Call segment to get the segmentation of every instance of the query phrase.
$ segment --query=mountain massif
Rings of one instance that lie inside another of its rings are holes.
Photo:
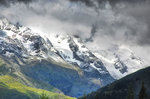
[[[20,93],[19,96],[25,96],[29,99],[37,97],[43,90],[48,90],[45,92],[51,91],[52,93],[61,95],[65,97],[63,94],[74,97],[79,97],[89,93],[109,84],[114,81],[126,75],[142,68],[143,68],[143,62],[140,58],[135,56],[133,52],[129,49],[123,46],[115,46],[112,48],[105,51],[99,51],[91,50],[87,48],[85,42],[78,37],[72,36],[65,34],[58,34],[54,36],[46,36],[41,33],[37,33],[33,31],[29,28],[22,26],[19,24],[12,24],[5,19],[1,19],[0,22],[0,83],[0,89],[3,93],[3,94],[0,94],[0,97],[3,97],[5,99],[10,99],[6,94],[14,90],[13,92],[16,97],[12,99],[20,99],[17,93]],[[23,89],[20,88],[16,85],[23,86]],[[4,79],[11,79],[5,81]],[[38,92],[35,90],[39,90]],[[2,90],[7,90],[3,91]]]

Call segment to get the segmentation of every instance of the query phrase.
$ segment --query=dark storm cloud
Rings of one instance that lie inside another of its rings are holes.
[[[23,2],[27,4],[28,3],[32,1],[33,0],[0,0],[0,5],[9,6],[10,3]]]
[[[136,29],[132,28],[132,30],[131,34],[128,35],[131,36],[135,36],[137,39],[137,43],[141,45],[150,45],[150,1],[145,1],[145,2],[138,4],[128,4],[126,8],[124,9],[119,9],[119,13],[123,13],[121,12],[125,13],[125,15],[131,16],[136,19],[139,23],[144,23],[142,24],[146,26],[145,27],[143,26],[142,28],[142,26],[138,28],[141,28],[141,30],[145,28],[145,30],[141,31],[136,31]],[[133,27],[137,27],[135,26],[137,25],[133,26]]]
[[[0,0],[1,5],[2,4],[8,4],[13,2],[13,4],[9,10],[5,9],[7,11],[3,11],[4,16],[12,18],[13,17],[14,17],[21,22],[26,25],[35,24],[43,25],[45,29],[45,30],[50,31],[54,29],[56,31],[64,32],[76,35],[79,35],[87,41],[92,41],[96,39],[102,39],[106,36],[118,42],[125,42],[123,41],[133,42],[142,45],[149,45],[150,41],[150,16],[149,18],[150,11],[149,2],[148,4],[146,0]],[[22,4],[16,5],[17,2],[24,2],[25,4]],[[25,5],[26,3],[30,3],[31,2],[32,3],[27,6]],[[138,1],[142,1],[142,3],[137,3]],[[49,29],[48,25],[52,28],[49,30],[48,27]],[[67,2],[70,1],[72,2]],[[121,6],[124,5],[123,7]]]
[[[125,15],[123,14],[125,13],[127,17],[133,17],[136,21],[137,19],[137,23],[140,24],[146,25],[145,27],[143,26],[142,28],[142,26],[135,24],[131,24],[136,26],[132,26],[128,24],[129,23],[124,21],[118,22],[116,22],[113,26],[115,25],[116,27],[121,28],[121,26],[127,25],[126,26],[127,29],[128,27],[128,31],[125,33],[124,34],[124,40],[126,37],[126,40],[136,40],[133,42],[135,42],[141,45],[149,45],[150,43],[150,1],[148,0],[71,0],[69,1],[75,2],[79,2],[83,3],[88,6],[96,8],[96,11],[100,14],[99,9],[103,9],[103,7],[104,3],[109,2],[112,7],[112,10],[117,13]],[[110,34],[105,33],[105,35],[111,35],[112,33],[112,37],[114,34],[118,35],[111,29],[112,25],[109,30],[110,30]],[[92,40],[93,38],[93,37],[91,32],[91,36],[88,38],[86,39]],[[117,5],[125,5],[125,7],[121,8],[120,6]],[[138,29],[141,28],[141,30]],[[144,30],[143,28],[144,28],[146,29]],[[99,33],[98,31],[97,33]]]
[[[129,2],[130,3],[136,3],[140,2],[138,3],[147,1],[149,0],[69,0],[72,2],[80,2],[84,3],[88,6],[95,7],[93,6],[99,7],[103,7],[103,3],[109,2],[111,5],[115,5],[117,3],[124,2],[125,3]]]
[[[69,0],[72,2],[80,2],[84,3],[88,6],[95,6],[94,1],[90,0]],[[98,0],[94,0],[96,1]]]
[[[141,20],[147,24],[148,26],[147,25],[147,30],[144,34],[143,32],[143,36],[141,32],[141,38],[139,42],[139,43],[144,44],[150,44],[150,4],[146,4],[148,5],[142,7],[141,9],[140,6],[138,10],[138,8],[134,10],[135,11],[131,13],[133,16],[137,18],[137,20]]]
[[[97,31],[98,27],[98,25],[97,24],[93,24],[91,30],[91,32],[89,33],[91,33],[89,38],[86,38],[85,42],[93,42],[93,39]]]

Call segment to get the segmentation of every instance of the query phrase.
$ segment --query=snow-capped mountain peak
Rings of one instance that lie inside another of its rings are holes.
[[[96,56],[100,59],[102,60],[105,65],[107,69],[114,78],[118,79],[126,75],[136,71],[139,69],[143,68],[144,64],[144,61],[135,55],[133,51],[126,46],[122,45],[114,45],[114,46],[107,50],[101,51],[93,51]]]
[[[71,36],[67,34],[61,34],[45,36],[44,34],[40,33],[33,32],[30,28],[25,27],[18,24],[14,25],[10,23],[5,19],[1,19],[3,20],[0,20],[0,52],[3,56],[7,56],[11,57],[16,55],[16,56],[21,58],[25,61],[25,58],[35,58],[40,60],[43,59],[52,59],[56,61],[57,62],[65,62],[74,66],[76,66],[80,68],[88,78],[88,79],[93,78],[99,79],[103,86],[111,82],[115,79],[116,79],[120,78],[141,68],[143,68],[143,64],[142,66],[143,61],[139,58],[135,56],[133,52],[128,47],[121,45],[115,45],[111,48],[107,50],[101,51],[103,50],[98,50],[94,51],[88,49],[79,37]]]

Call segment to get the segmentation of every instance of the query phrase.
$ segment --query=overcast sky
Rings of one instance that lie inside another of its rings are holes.
[[[133,50],[136,54],[144,59],[149,61],[150,66],[150,60],[149,56],[150,46],[150,5],[148,1],[138,2],[114,2],[116,3],[108,2],[98,2],[101,0],[34,0],[31,2],[27,2],[30,0],[14,0],[16,2],[10,3],[11,0],[0,0],[0,16],[6,17],[10,21],[14,23],[18,22],[23,25],[29,27],[35,31],[38,32],[50,34],[63,33],[67,33],[71,35],[79,35],[82,39],[86,41],[86,45],[90,48],[96,47],[98,49],[103,50],[107,49],[113,45],[123,45],[127,46]],[[22,2],[17,2],[19,1],[24,1]],[[134,1],[136,0],[131,0]]]

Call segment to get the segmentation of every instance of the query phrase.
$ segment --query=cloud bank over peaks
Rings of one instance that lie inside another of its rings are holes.
[[[113,3],[108,1],[106,2],[101,2],[101,0],[46,0],[33,0],[26,3],[22,2],[18,2],[21,0],[16,0],[12,3],[6,0],[2,0],[9,4],[9,6],[0,6],[0,16],[4,16],[10,21],[14,23],[18,22],[23,25],[29,27],[37,32],[45,33],[49,35],[53,34],[66,33],[70,35],[75,35],[81,38],[86,41],[86,45],[90,48],[96,47],[100,49],[105,49],[109,48],[112,44],[118,44],[126,45],[134,49],[138,48],[134,51],[139,52],[145,57],[150,45],[150,19],[149,15],[150,11],[150,2],[146,1],[137,2],[133,0],[131,0],[135,2],[121,2],[117,0]],[[74,1],[79,1],[75,3]],[[147,58],[148,60],[148,55]]]

